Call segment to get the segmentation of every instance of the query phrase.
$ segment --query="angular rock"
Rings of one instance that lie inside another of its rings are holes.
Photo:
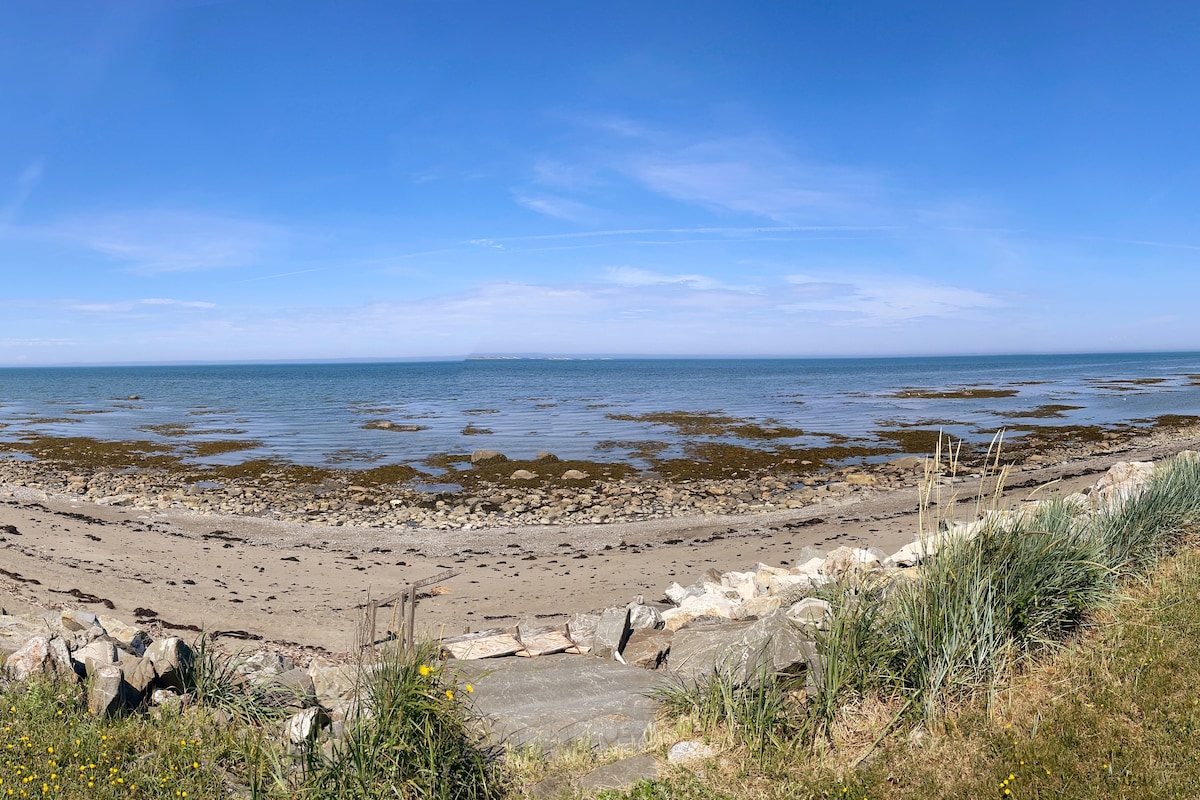
[[[658,668],[665,660],[669,652],[674,633],[673,631],[645,628],[633,631],[621,653],[622,657],[626,664],[652,670]]]
[[[684,587],[676,582],[672,582],[664,592],[664,596],[671,602],[678,606],[682,604],[684,600],[690,597],[698,597],[705,593],[702,585],[694,584],[688,587]]]
[[[670,609],[662,613],[665,628],[669,630],[677,630],[691,622],[702,617],[710,617],[724,619],[731,619],[733,615],[735,606],[731,600],[723,594],[712,592],[707,592],[703,595],[686,598],[678,608]]]
[[[667,661],[667,670],[687,680],[701,680],[709,678],[717,671],[728,672],[738,682],[745,681],[757,672],[791,672],[806,664],[810,650],[815,652],[815,645],[801,634],[801,630],[780,611],[755,621],[733,622],[717,626],[685,628],[676,632]]]
[[[85,674],[89,676],[94,674],[98,666],[117,664],[119,660],[117,647],[113,642],[100,639],[93,641],[72,654],[72,659],[81,666]]]
[[[78,677],[65,642],[59,637],[34,636],[26,644],[10,655],[4,663],[4,675],[15,682],[20,682],[36,675],[54,675],[73,680]]]
[[[760,618],[776,611],[782,606],[782,599],[777,596],[763,596],[754,598],[743,603],[735,609],[735,619]]]
[[[822,569],[823,575],[837,579],[848,577],[859,577],[879,566],[879,561],[873,554],[863,548],[852,548],[843,546],[832,551],[826,559]]]
[[[606,609],[601,613],[592,644],[591,653],[603,659],[612,659],[619,653],[631,634],[629,623],[630,612],[628,608],[613,607]]]
[[[194,655],[190,647],[177,637],[166,637],[155,642],[146,649],[142,660],[153,668],[155,682],[158,688],[170,687],[185,692],[187,675],[194,663]]]
[[[629,627],[635,631],[646,628],[661,628],[663,624],[661,613],[656,607],[638,603],[633,603],[628,606],[629,610]]]
[[[594,639],[596,628],[600,620],[600,614],[588,612],[574,614],[570,617],[567,624],[567,635],[577,647],[582,647],[590,650]]]
[[[822,577],[806,574],[790,575],[773,575],[768,577],[767,591],[772,596],[780,596],[819,585],[825,581]]]
[[[101,716],[113,715],[137,706],[141,698],[141,694],[125,681],[122,669],[114,664],[97,666],[91,678],[87,697],[88,709],[93,714]]]
[[[61,613],[61,624],[64,629],[68,631],[84,631],[99,623],[96,616],[88,612],[79,610],[63,609]]]
[[[0,615],[0,655],[11,654],[21,649],[31,639],[38,636],[44,637],[49,633],[47,625],[44,621],[22,617],[6,615]]]
[[[631,788],[640,781],[652,780],[659,776],[658,764],[652,756],[640,755],[619,760],[597,768],[580,779],[579,784],[585,791],[594,792],[605,790],[615,790],[624,791]]]
[[[1154,462],[1129,462],[1123,461],[1115,464],[1091,487],[1091,495],[1104,502],[1117,502],[1138,493],[1153,477],[1155,470]]]
[[[138,656],[144,655],[146,648],[152,643],[153,639],[148,633],[117,618],[99,614],[98,621],[112,639],[122,648]]]
[[[354,698],[359,687],[363,684],[364,678],[362,671],[356,665],[333,665],[323,664],[313,661],[308,670],[317,702],[324,708],[331,709],[340,702]]]
[[[720,586],[734,590],[742,601],[751,599],[757,595],[758,591],[755,572],[742,572],[730,571],[721,575]]]
[[[785,612],[785,616],[799,625],[809,632],[825,628],[832,613],[832,606],[825,600],[810,597],[803,599],[789,607]]]
[[[303,710],[286,720],[284,724],[284,735],[288,742],[293,745],[298,746],[315,739],[319,732],[330,723],[329,717],[320,707],[311,707]]]

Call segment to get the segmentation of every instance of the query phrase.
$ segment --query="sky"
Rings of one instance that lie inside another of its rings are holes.
[[[6,0],[0,7],[0,365],[315,359],[393,359],[517,353],[746,356],[822,356],[1200,350],[1200,4],[1088,2],[623,2],[419,0]]]

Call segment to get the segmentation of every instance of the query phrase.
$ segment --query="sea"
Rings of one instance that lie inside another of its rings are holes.
[[[1146,424],[1160,415],[1200,415],[1200,353],[1158,353],[837,359],[686,359],[486,358],[439,362],[0,368],[0,442],[17,443],[31,436],[84,437],[108,440],[143,440],[163,444],[236,440],[249,447],[194,460],[218,464],[265,458],[304,464],[357,469],[396,463],[421,465],[432,456],[493,449],[522,460],[547,451],[568,459],[638,461],[647,442],[655,443],[661,457],[679,456],[689,441],[726,440],[747,446],[810,446],[838,437],[869,442],[882,430],[936,428],[968,441],[987,440],[1005,426]],[[723,431],[696,433],[648,416],[673,412],[712,414],[746,423],[800,429],[786,439],[740,441]],[[5,458],[27,458],[12,443]]]

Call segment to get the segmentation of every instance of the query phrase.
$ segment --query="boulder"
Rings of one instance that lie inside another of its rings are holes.
[[[692,621],[702,617],[711,617],[723,619],[732,619],[735,605],[725,594],[707,591],[704,595],[687,597],[679,607],[662,612],[664,627],[669,630],[678,630]]]
[[[802,627],[806,631],[810,632],[826,628],[829,620],[832,615],[832,606],[825,600],[810,597],[803,599],[789,607],[785,613],[786,617]]]
[[[677,606],[682,604],[684,600],[690,597],[696,597],[704,594],[705,591],[703,586],[697,583],[687,587],[682,586],[676,582],[672,582],[665,591],[664,595],[669,601]]]
[[[559,457],[549,451],[539,451],[535,456],[534,460],[537,462],[550,463],[559,461]]]
[[[313,690],[317,703],[323,708],[332,709],[339,703],[353,698],[362,681],[362,673],[356,665],[330,665],[314,661],[307,671],[313,686]]]
[[[871,570],[879,566],[879,562],[874,554],[865,549],[842,546],[837,548],[828,555],[822,568],[823,575],[836,579],[842,579],[848,577],[860,577]]]
[[[318,734],[322,729],[330,724],[330,717],[320,707],[311,707],[301,711],[286,720],[283,725],[284,735],[288,742],[295,746],[300,746],[315,739]]]
[[[665,660],[669,652],[674,633],[672,631],[643,628],[633,632],[630,636],[621,653],[622,657],[626,664],[647,669],[657,669]]]
[[[799,628],[780,611],[753,622],[744,621],[712,626],[685,628],[675,632],[667,662],[668,670],[686,680],[705,680],[718,671],[730,673],[735,681],[744,682],[759,671],[792,672],[806,665],[816,646],[812,641],[803,636]]]
[[[125,679],[123,670],[117,664],[97,665],[91,679],[87,696],[88,709],[93,714],[101,716],[113,715],[137,706],[141,698],[141,693],[135,690]]]
[[[470,458],[472,464],[503,461],[508,461],[507,457],[499,451],[487,449],[480,449],[472,452]]]
[[[85,611],[67,609],[63,609],[61,613],[61,624],[64,629],[68,631],[84,631],[99,623],[95,615]]]
[[[743,603],[734,610],[734,619],[746,619],[766,616],[778,610],[782,604],[781,598],[777,596],[764,596],[754,598]],[[797,576],[786,576],[790,578]]]
[[[814,556],[797,565],[789,572],[794,575],[804,575],[819,576],[824,574],[823,571],[826,559],[826,556]]]
[[[755,572],[743,572],[732,571],[721,574],[720,585],[736,592],[742,601],[751,599],[758,594],[758,590]]]
[[[563,652],[574,646],[572,640],[567,637],[564,626],[537,626],[522,624],[517,627],[517,637],[523,646],[523,650],[519,651],[517,655],[528,657],[535,657]]]
[[[45,621],[23,617],[7,615],[0,615],[0,656],[13,653],[21,649],[32,638],[40,636],[45,637],[48,632],[48,627]]]
[[[661,612],[653,606],[637,603],[631,603],[628,607],[630,612],[629,625],[631,629],[636,630],[647,628],[659,628],[663,627]]]
[[[596,629],[591,648],[591,653],[601,658],[610,659],[619,654],[627,641],[631,632],[629,624],[630,612],[628,608],[615,607],[606,609],[601,614]]]
[[[509,480],[533,480],[537,478],[537,474],[525,469],[518,469],[512,473]]]
[[[71,657],[82,669],[86,675],[93,676],[97,667],[119,663],[118,649],[112,641],[100,639],[91,642],[73,653]]]
[[[560,477],[564,480],[583,480],[589,477],[588,473],[575,469],[570,469],[563,472]]]
[[[1118,502],[1140,491],[1154,475],[1155,465],[1151,462],[1129,462],[1123,461],[1115,464],[1091,487],[1091,495],[1101,501],[1110,502]]]
[[[69,653],[62,639],[56,637],[49,639],[42,636],[35,636],[27,641],[25,645],[10,655],[4,664],[4,675],[15,682],[24,681],[35,675],[56,675],[69,678],[77,677]]]
[[[144,655],[146,648],[152,643],[153,639],[148,633],[117,618],[99,614],[98,619],[99,623],[113,640],[122,648],[138,656]]]
[[[187,674],[194,663],[194,655],[190,647],[177,637],[165,637],[148,646],[142,658],[143,665],[148,664],[153,670],[155,684],[158,688],[171,687],[182,691],[186,690]],[[138,668],[144,670],[144,666]]]
[[[770,595],[775,596],[785,595],[794,591],[820,585],[826,580],[818,576],[803,574],[797,575],[773,575],[768,577],[767,590]]]
[[[574,614],[570,617],[567,624],[567,635],[577,647],[585,648],[590,651],[600,619],[600,614],[588,612]]]

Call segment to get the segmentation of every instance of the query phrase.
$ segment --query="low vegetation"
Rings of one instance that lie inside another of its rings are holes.
[[[1097,508],[1069,499],[1051,500],[1015,516],[995,513],[1004,476],[995,450],[980,485],[973,530],[954,523],[947,511],[961,505],[946,474],[956,466],[928,470],[922,528],[932,556],[904,576],[853,578],[820,590],[833,612],[818,636],[819,669],[788,676],[761,672],[744,681],[720,670],[709,680],[660,690],[664,719],[658,753],[681,738],[699,738],[717,747],[719,756],[608,798],[638,800],[709,800],[713,798],[1200,797],[1200,755],[1187,744],[1200,729],[1200,553],[1193,545],[1200,526],[1200,458],[1184,455],[1163,464],[1142,491]],[[370,668],[360,701],[363,712],[346,722],[344,737],[286,745],[279,735],[289,698],[243,688],[228,661],[205,649],[203,641],[190,682],[192,704],[104,720],[84,712],[77,687],[36,681],[0,691],[0,796],[71,798],[403,798],[518,798],[523,777],[548,773],[487,744],[471,712],[470,689],[443,670],[433,647],[391,652]]]

